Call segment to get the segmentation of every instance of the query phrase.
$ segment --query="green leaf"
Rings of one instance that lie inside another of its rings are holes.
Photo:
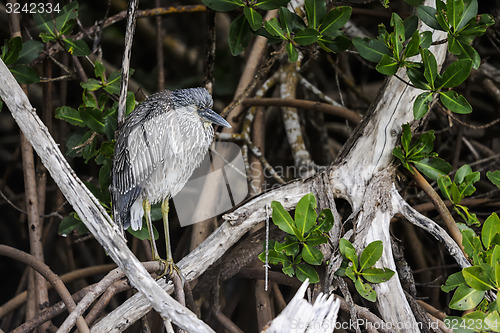
[[[97,78],[99,78],[104,81],[105,79],[105,69],[104,65],[100,62],[99,61],[95,61],[94,64],[94,73]]]
[[[438,157],[434,157],[432,158],[426,158],[414,163],[417,169],[427,176],[429,178],[435,181],[437,181],[441,176],[445,176],[451,172],[452,168],[450,164],[444,160]]]
[[[470,267],[463,268],[462,273],[466,283],[472,288],[476,290],[485,291],[495,288],[490,278],[486,273],[481,266],[472,266]]]
[[[399,64],[397,60],[392,57],[388,55],[384,54],[382,58],[378,64],[377,63],[376,70],[379,72],[385,75],[394,75],[397,71],[399,67]]]
[[[379,241],[374,241],[367,245],[361,254],[359,262],[359,271],[363,271],[363,270],[372,266],[381,258],[383,250],[383,245],[382,241],[378,240]]]
[[[309,233],[307,237],[306,236],[306,241],[309,246],[316,246],[322,244],[324,244],[328,242],[328,237],[324,234],[318,231],[314,231],[314,232]]]
[[[79,2],[75,1],[69,3],[63,7],[61,11],[58,14],[55,21],[55,25],[58,32],[64,33],[63,30],[68,30],[68,28],[64,29],[63,29],[69,22],[70,21],[76,19],[78,16],[78,3]]]
[[[424,77],[422,68],[415,68],[406,66],[406,72],[408,77],[412,83],[416,87],[422,90],[431,90],[431,86],[427,83],[427,79]]]
[[[85,125],[79,111],[76,110],[67,106],[63,106],[56,109],[55,116],[58,119],[64,120],[73,125],[81,126],[82,127]]]
[[[450,309],[459,310],[464,311],[472,309],[478,305],[484,297],[485,291],[474,290],[474,289],[464,285],[460,285],[455,292],[449,304]]]
[[[450,189],[452,182],[449,176],[446,175],[439,178],[438,178],[437,182],[443,196],[447,199],[451,201],[451,196]]]
[[[458,272],[453,274],[448,277],[445,283],[446,284],[441,287],[441,290],[447,293],[455,289],[459,286],[465,284],[465,280],[462,274],[462,270]]]
[[[449,32],[450,30],[449,24],[447,19],[446,16],[447,8],[446,10],[446,5],[443,1],[439,0],[436,0],[436,9],[437,7],[436,14],[436,18],[442,30]]]
[[[202,0],[203,3],[209,8],[216,11],[225,12],[233,10],[241,6],[244,6],[244,2],[241,0]]]
[[[481,232],[481,239],[483,244],[486,249],[489,249],[492,244],[493,238],[496,234],[500,233],[500,220],[498,216],[494,211],[486,220],[483,225]]]
[[[314,43],[319,39],[320,35],[320,33],[314,29],[310,28],[306,28],[306,29],[299,31],[295,34],[294,40],[297,44],[302,45],[309,45]]]
[[[461,16],[460,21],[456,27],[456,31],[458,31],[462,30],[471,19],[475,18],[478,12],[478,4],[477,0],[471,0],[470,2],[465,4],[465,7],[462,15]]]
[[[101,110],[91,107],[80,107],[79,109],[82,119],[87,127],[93,131],[99,133],[103,134],[105,133],[104,129],[105,127]]]
[[[329,11],[321,22],[319,28],[319,32],[324,35],[331,35],[344,26],[351,16],[352,10],[351,6],[339,6]]]
[[[84,235],[90,233],[86,227],[74,211],[67,216],[62,219],[59,225],[58,230],[58,234],[64,237],[68,236],[71,232],[76,231],[77,235]]]
[[[345,269],[345,275],[353,281],[355,281],[357,276],[357,275],[354,271],[353,266],[354,268],[353,264],[348,264],[348,265]]]
[[[11,65],[17,61],[23,45],[21,37],[17,36],[10,39],[6,41],[5,45],[2,48],[2,58],[3,62],[7,65]]]
[[[293,32],[295,22],[294,13],[290,12],[287,7],[281,7],[278,11],[282,30],[284,31],[285,35],[285,36],[290,37]]]
[[[312,266],[309,265],[304,263],[301,263],[296,266],[296,270],[295,270],[297,278],[302,282],[309,278],[309,282],[312,283],[318,283],[319,281],[319,277],[317,273]]]
[[[420,34],[420,47],[426,49],[430,47],[432,43],[432,33],[429,31],[425,31],[421,33]]]
[[[414,117],[417,121],[418,120],[422,118],[426,115],[429,110],[429,105],[431,102],[433,98],[433,93],[431,92],[424,92],[417,96],[417,99],[416,97],[413,107],[413,111]]]
[[[355,282],[355,287],[357,291],[360,295],[361,296],[371,302],[375,302],[377,297],[376,293],[369,284],[363,282],[360,277],[358,277]]]
[[[57,35],[53,20],[51,14],[44,12],[42,13],[38,12],[33,15],[33,16],[36,27],[45,35],[51,36],[52,37],[56,37]]]
[[[488,171],[486,175],[489,180],[495,185],[499,188],[500,188],[500,170],[495,170],[497,171]]]
[[[80,83],[81,87],[87,90],[88,91],[95,91],[101,88],[102,86],[102,82],[92,78],[91,78],[86,82],[82,82]]]
[[[136,231],[134,230],[130,227],[127,229],[128,234],[129,233],[140,240],[146,240],[150,239],[149,233],[146,224],[145,220],[143,218],[143,223],[142,228]],[[159,233],[155,226],[153,224],[153,236],[156,241],[159,237]]]
[[[234,20],[230,25],[229,34],[229,44],[232,55],[235,56],[239,54],[245,50],[249,43],[251,36],[251,32],[250,27],[248,22],[244,16],[240,16]]]
[[[315,210],[317,206],[316,198],[311,192],[302,197],[299,201],[296,206],[295,213],[295,225],[298,229],[302,236],[303,236],[315,225],[317,214]]]
[[[405,38],[405,29],[402,18],[396,13],[392,12],[390,24],[394,29],[391,40],[393,47],[393,54],[395,58],[399,60]]]
[[[481,59],[479,54],[472,46],[468,45],[465,44],[459,41],[458,44],[459,50],[460,48],[460,53],[457,55],[458,59],[462,60],[468,60],[472,61],[472,68],[477,69],[478,69],[481,63]]]
[[[275,242],[274,249],[278,252],[284,252],[288,256],[294,256],[298,254],[299,250],[299,243],[296,237],[290,235],[286,235],[284,243]]]
[[[454,181],[455,183],[459,184],[463,182],[466,176],[473,173],[472,169],[470,166],[470,165],[465,164],[457,170],[456,174],[455,172]]]
[[[472,61],[464,59],[458,60],[450,64],[446,69],[437,83],[438,89],[445,88],[450,88],[455,87],[459,85],[466,80],[469,75],[472,68]]]
[[[119,70],[115,70],[117,71],[112,72],[109,77],[107,82],[103,86],[103,88],[107,93],[112,94],[119,94],[120,89],[121,77],[121,71]]]
[[[272,211],[272,216],[273,222],[277,227],[289,234],[294,235],[294,231],[295,223],[289,213],[285,210],[280,202],[276,201],[272,201],[271,205]]]
[[[436,18],[436,9],[432,7],[426,6],[421,6],[417,7],[417,15],[425,24],[434,29],[439,30],[444,30],[439,23]]]
[[[252,8],[247,6],[244,6],[244,14],[251,28],[251,29],[255,31],[259,29],[262,25],[263,20],[261,15],[256,11]]]
[[[421,53],[422,59],[424,66],[424,76],[429,84],[432,90],[434,90],[434,83],[438,75],[437,68],[437,63],[435,58],[433,54],[427,49],[422,49]]]
[[[288,42],[286,45],[286,50],[290,61],[292,62],[296,62],[298,59],[298,52],[295,47],[291,42]]]
[[[306,244],[303,244],[302,257],[306,263],[313,265],[319,265],[322,263],[323,257],[323,253],[319,250],[305,243]]]
[[[319,40],[318,41],[318,45],[324,50],[328,52],[332,52],[337,53],[342,52],[349,48],[351,44],[351,40],[348,38],[342,35],[341,35],[334,38],[333,39],[327,36],[321,36]]]
[[[392,152],[393,155],[400,160],[401,163],[403,163],[404,167],[407,167],[407,164],[405,160],[405,155],[401,147],[395,147]]]
[[[361,57],[369,61],[375,62],[377,63],[381,61],[384,55],[390,55],[391,53],[387,46],[382,41],[378,39],[373,39],[356,37],[351,41],[359,53]]]
[[[450,187],[450,191],[452,202],[455,204],[459,204],[462,198],[458,189],[458,186],[454,183],[452,183]]]
[[[471,196],[476,190],[476,188],[472,185],[475,183],[479,181],[480,179],[480,173],[478,172],[474,172],[472,173],[467,175],[464,179],[459,185],[459,189],[462,196],[463,197]]]
[[[497,289],[500,285],[500,261],[499,263],[496,259],[493,263],[495,278],[495,282]],[[498,248],[498,245],[497,246]]]
[[[75,56],[86,56],[90,54],[90,50],[88,46],[85,41],[81,40],[74,40],[70,38],[63,38],[62,40],[65,48],[69,53]]]
[[[19,52],[19,56],[16,61],[16,64],[29,64],[38,58],[44,47],[43,43],[34,40],[30,40],[24,43],[23,43],[21,51]]]
[[[318,218],[319,230],[325,233],[329,232],[332,228],[334,224],[334,217],[332,211],[328,208],[321,211]]]
[[[419,31],[415,31],[411,37],[411,39],[406,46],[404,54],[405,58],[413,57],[419,53],[420,40],[420,36]]]
[[[10,68],[10,69],[16,80],[21,84],[29,84],[36,83],[40,81],[40,79],[37,73],[34,68],[27,65],[15,65]]]
[[[388,281],[388,280],[396,273],[388,268],[381,269],[379,268],[371,267],[362,271],[361,275],[362,275],[364,279],[371,283],[380,283]]]
[[[292,262],[288,260],[289,261],[284,262],[283,265],[282,269],[283,273],[291,277],[293,277],[295,274],[295,270]]]
[[[412,136],[411,129],[408,123],[402,125],[401,143],[403,148],[404,152],[408,152],[410,148],[410,145]]]
[[[341,238],[339,242],[339,247],[340,251],[344,258],[348,259],[349,260],[353,263],[355,268],[359,267],[358,263],[358,259],[355,248],[354,247],[349,241],[343,238]]]
[[[286,39],[284,32],[281,27],[278,20],[275,18],[270,19],[272,20],[266,21],[265,25],[265,29],[273,36],[278,37],[282,39]]]
[[[326,14],[326,2],[323,0],[305,0],[305,5],[306,15],[308,23],[308,27],[316,29],[320,24]]]
[[[500,325],[499,327],[500,319],[500,315],[498,311],[499,310],[493,311],[486,315],[485,313],[477,311],[475,311],[487,316],[484,319],[484,322],[480,322],[478,323],[479,325],[478,330],[486,330],[496,332],[500,332]],[[497,298],[497,303],[498,301],[498,296]]]
[[[281,7],[285,7],[288,3],[291,0],[263,0],[259,1],[254,5],[261,9],[266,10],[270,10],[277,9]]]
[[[461,19],[464,9],[464,5],[463,0],[447,0],[447,14],[448,22],[451,24],[453,31],[456,31]]]
[[[416,153],[420,153],[426,155],[424,156],[428,156],[433,150],[433,142],[435,139],[434,132],[435,131],[431,130],[429,131],[424,133],[418,137],[415,143],[412,147],[411,152],[412,155]]]
[[[403,39],[408,40],[417,31],[418,25],[418,17],[415,15],[413,15],[408,17],[403,21],[405,34]]]
[[[454,113],[467,114],[472,112],[472,108],[464,96],[460,95],[454,91],[445,91],[447,92],[439,91],[440,99],[444,106]]]
[[[126,116],[130,114],[135,108],[136,106],[136,102],[134,93],[129,91],[127,94],[126,103],[126,110],[125,114]]]
[[[470,257],[473,257],[473,254],[476,250],[474,243],[474,239],[477,237],[473,231],[469,229],[466,229],[461,231],[463,240],[462,238],[465,253]]]

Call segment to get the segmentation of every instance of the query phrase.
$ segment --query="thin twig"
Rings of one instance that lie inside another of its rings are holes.
[[[120,95],[118,107],[118,124],[122,124],[125,118],[125,114],[127,94],[131,52],[132,47],[136,21],[136,16],[138,5],[138,0],[130,0],[127,13],[127,22],[126,33],[124,42],[125,44],[125,49],[123,54],[122,65],[122,76],[120,90]]]
[[[8,246],[0,244],[0,255],[9,257],[30,266],[39,273],[46,279],[47,279],[58,293],[63,301],[65,302],[67,309],[71,312],[75,309],[76,305],[69,292],[57,274],[53,273],[49,267],[44,263],[33,256],[29,254]],[[83,317],[79,316],[76,322],[79,332],[90,332],[88,327],[84,321]]]

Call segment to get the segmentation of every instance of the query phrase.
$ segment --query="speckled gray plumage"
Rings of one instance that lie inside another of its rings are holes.
[[[125,229],[131,225],[134,230],[141,229],[143,216],[142,201],[146,198],[153,204],[172,197],[180,191],[187,181],[196,167],[201,163],[213,139],[214,130],[211,124],[200,117],[199,113],[212,107],[213,101],[209,93],[203,87],[170,91],[164,91],[152,95],[138,106],[127,118],[121,127],[116,141],[114,161],[112,171],[112,183],[110,188],[112,195],[114,221]]]

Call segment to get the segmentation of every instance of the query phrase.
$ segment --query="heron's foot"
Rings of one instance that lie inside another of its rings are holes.
[[[159,272],[157,272],[158,275],[157,280],[158,280],[164,277],[167,278],[171,277],[174,272],[175,271],[181,279],[183,285],[185,280],[179,267],[175,264],[173,260],[169,259],[155,258],[156,261],[160,262],[162,267],[161,268]]]

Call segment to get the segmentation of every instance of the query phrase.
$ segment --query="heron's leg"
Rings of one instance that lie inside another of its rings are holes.
[[[146,219],[146,223],[150,240],[151,247],[153,260],[159,260],[160,258],[157,249],[155,241],[152,223],[151,218],[151,205],[148,199],[144,199],[143,201],[143,205],[144,215]]]
[[[169,232],[168,214],[169,210],[169,199],[167,198],[162,201],[161,209],[164,226],[164,230],[166,247],[166,260],[169,261],[173,262],[171,248]]]
[[[169,206],[169,202],[168,197],[162,201],[161,209],[164,226],[164,230],[166,250],[166,264],[167,266],[164,272],[160,277],[162,277],[168,273],[168,276],[172,274],[175,269],[181,279],[182,283],[184,283],[184,279],[180,270],[174,263],[172,255],[170,238],[169,233],[169,225],[168,218]]]

